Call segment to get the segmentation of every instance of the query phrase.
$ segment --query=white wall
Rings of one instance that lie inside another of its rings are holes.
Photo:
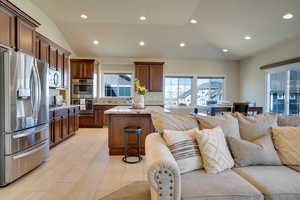
[[[63,35],[56,25],[41,9],[36,6],[29,0],[9,0],[15,5],[33,18],[38,21],[41,25],[37,30],[37,31],[64,48],[70,51],[71,51],[73,55],[74,53],[71,48],[67,41],[65,39]]]
[[[246,101],[256,101],[258,105],[266,107],[265,102],[266,97],[265,94],[265,72],[259,69],[261,66],[293,58],[300,56],[300,36],[290,39],[272,47],[264,51],[257,53],[256,55],[241,61],[240,64],[240,94],[241,100]]]
[[[164,74],[167,75],[195,76],[225,76],[225,96],[226,100],[232,101],[236,101],[240,99],[239,92],[240,91],[239,84],[239,63],[235,61],[228,61],[206,60],[185,60],[163,59],[136,58],[110,58],[106,57],[97,59],[101,62],[101,72],[134,72],[134,61],[160,61],[165,62],[164,69]]]

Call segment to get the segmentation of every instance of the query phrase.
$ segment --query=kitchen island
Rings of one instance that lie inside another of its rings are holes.
[[[132,109],[131,106],[118,106],[104,112],[108,117],[108,125],[109,133],[108,137],[109,145],[109,155],[124,155],[124,128],[130,126],[137,126],[142,128],[141,143],[141,151],[144,156],[146,150],[144,149],[145,141],[146,136],[151,133],[155,131],[152,123],[151,116],[151,112],[169,112],[160,106],[146,106],[145,109]],[[134,149],[136,146],[136,139],[134,135],[129,135],[129,146],[131,150],[129,151],[129,155],[135,155],[136,153]]]

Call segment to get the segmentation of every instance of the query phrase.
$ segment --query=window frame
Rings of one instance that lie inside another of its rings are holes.
[[[134,93],[134,83],[133,79],[134,77],[132,72],[103,72],[101,76],[101,81],[102,85],[101,88],[101,96],[104,98],[125,98],[132,97]],[[121,74],[131,75],[131,95],[129,96],[106,96],[105,93],[105,75],[123,75]]]
[[[226,99],[226,77],[221,75],[217,75],[213,76],[197,76],[196,81],[196,98],[195,105],[197,106],[201,106],[197,104],[198,100],[198,80],[201,79],[223,79],[223,94],[221,100],[221,101],[225,101],[223,100]],[[210,90],[211,92],[211,88],[210,86]]]
[[[165,82],[167,78],[190,78],[191,80],[191,104],[188,106],[192,106],[194,105],[193,101],[194,89],[193,91],[194,80],[194,76],[188,75],[165,75],[164,78],[163,83],[164,81],[164,91],[163,89],[164,93],[164,105],[168,106],[172,106],[171,105],[167,105],[166,102],[166,94],[165,89],[166,85]],[[178,103],[178,98],[177,101]],[[179,106],[178,104],[177,106]]]

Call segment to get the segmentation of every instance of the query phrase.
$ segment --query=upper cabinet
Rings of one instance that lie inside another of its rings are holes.
[[[71,59],[71,73],[72,79],[93,79],[94,77],[94,75],[97,70],[98,63],[96,60],[92,59]]]
[[[0,7],[0,28],[1,26],[0,33],[0,44],[13,48],[15,47],[15,16],[4,9]]]
[[[32,55],[36,55],[35,48],[36,50],[35,30],[40,24],[35,20],[7,0],[1,0],[0,3],[0,45],[2,45],[10,48],[14,48],[18,51],[21,51],[27,54]]]
[[[145,86],[150,92],[162,92],[163,90],[163,67],[164,63],[162,62],[135,62],[135,78],[141,81],[141,85]]]

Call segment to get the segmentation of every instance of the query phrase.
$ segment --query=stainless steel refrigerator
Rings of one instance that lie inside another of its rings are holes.
[[[10,183],[37,167],[47,159],[49,155],[49,131],[48,126],[49,112],[48,98],[49,92],[47,76],[48,74],[48,65],[37,60],[33,57],[20,52],[16,52],[13,50],[0,47],[0,187]]]

